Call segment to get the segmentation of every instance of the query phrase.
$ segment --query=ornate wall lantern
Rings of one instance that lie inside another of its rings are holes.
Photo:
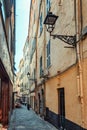
[[[73,46],[76,47],[76,43],[80,41],[84,35],[87,35],[87,30],[86,28],[86,33],[85,34],[81,33],[83,34],[81,35],[79,40],[77,42],[76,38],[76,34],[73,36],[67,35],[63,35],[51,34],[55,27],[55,24],[58,18],[59,17],[53,14],[51,13],[53,12],[49,12],[46,17],[44,21],[45,26],[46,24],[47,30],[50,34],[50,36],[53,36],[53,38],[57,38],[68,44]]]

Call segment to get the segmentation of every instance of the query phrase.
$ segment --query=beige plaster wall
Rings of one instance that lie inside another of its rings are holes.
[[[72,65],[76,63],[76,52],[75,48],[64,48],[65,46],[69,46],[69,45],[65,43],[58,39],[55,39],[55,40],[51,37],[49,35],[47,31],[46,32],[46,28],[44,28],[44,29],[46,33],[46,45],[48,42],[50,38],[51,44],[51,67],[49,68],[50,74],[51,76],[57,73],[57,71],[63,71]],[[52,34],[65,35],[75,35],[75,26],[74,9],[74,1],[70,0],[67,3],[67,0],[64,1],[64,0],[61,1],[61,6],[60,4],[60,0],[51,0],[51,6],[50,11],[52,11],[52,13],[58,16],[59,16],[56,22],[55,28],[53,32],[52,33]]]

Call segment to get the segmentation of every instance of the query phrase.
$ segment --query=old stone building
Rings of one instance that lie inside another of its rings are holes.
[[[29,52],[30,54],[29,49],[29,47],[28,36],[24,45],[23,52],[24,66],[24,71],[23,78],[24,76],[23,80],[23,84],[25,85],[23,85],[25,89],[25,94],[27,98],[26,102],[29,104],[30,101],[29,96],[30,98],[30,94],[29,91],[30,93],[29,89],[30,90],[29,86],[30,88],[28,76],[29,66],[29,60],[30,62],[29,58],[30,60]]]
[[[23,102],[26,102],[26,97],[27,99],[26,94],[26,89],[25,80],[24,67],[24,60],[23,57],[20,61],[19,66],[19,74],[17,78],[18,79],[19,77],[19,81],[20,91],[20,100],[21,98],[22,96]],[[17,81],[16,80],[16,82],[17,82]]]
[[[10,117],[12,111],[13,103],[13,95],[12,95],[14,79],[14,65],[15,49],[15,0],[0,0],[0,123],[4,126],[8,124],[8,121]]]
[[[28,78],[29,80],[30,95],[30,103],[31,107],[35,110],[37,109],[37,105],[36,100],[38,99],[34,98],[37,96],[35,96],[36,82],[37,82],[36,75],[36,70],[37,72],[36,68],[37,64],[36,58],[37,60],[36,56],[37,58],[36,44],[37,38],[37,34],[38,26],[37,28],[38,18],[38,13],[39,7],[38,9],[39,5],[38,7],[38,1],[33,0],[31,1],[30,12],[30,16],[29,29],[28,33],[29,45],[29,57],[28,62],[29,60],[28,64],[29,62],[29,71],[28,69],[29,74],[30,74]]]
[[[86,87],[87,81],[87,55],[86,51],[87,47],[86,43],[87,27],[86,23],[87,23],[86,9],[87,1],[85,0],[84,1],[80,0],[45,0],[39,0],[41,1],[32,0],[31,3],[30,13],[29,32],[29,45],[32,46],[30,50],[32,52],[31,54],[30,71],[29,69],[30,74],[34,72],[34,76],[36,76],[32,78],[37,80],[31,84],[36,86],[35,87],[35,111],[42,116],[44,116],[46,120],[50,121],[54,125],[59,128],[59,127],[74,130],[87,129],[87,107],[86,103],[87,99],[87,91]],[[58,18],[55,24],[52,29],[51,35],[51,37],[49,32],[51,28],[48,25],[49,29],[47,33],[47,26],[43,24],[45,22],[46,18],[46,17],[49,12],[51,12],[57,16],[58,16]],[[53,39],[52,35],[54,35],[55,39]],[[69,36],[68,38],[66,37]]]

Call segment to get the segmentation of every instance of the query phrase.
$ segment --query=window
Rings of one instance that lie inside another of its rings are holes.
[[[34,67],[34,79],[36,79],[36,69]]]
[[[34,14],[34,25],[35,23],[35,12]]]
[[[50,39],[47,45],[47,68],[51,65],[50,52]]]
[[[40,20],[40,35],[42,32],[43,26],[42,17],[42,13],[41,11]]]
[[[42,74],[42,55],[40,58],[40,77]]]
[[[64,0],[59,0],[59,5],[62,5],[63,1]]]
[[[30,44],[32,44],[32,48],[30,52],[30,64],[32,61],[33,55],[35,51],[36,47],[36,39],[34,39],[36,38],[32,39],[32,43]]]
[[[0,1],[2,3],[2,7],[1,5],[2,9],[3,19],[5,23],[6,16],[5,11],[4,2],[5,1],[1,0]]]
[[[50,0],[46,0],[46,12],[48,13],[50,9]]]

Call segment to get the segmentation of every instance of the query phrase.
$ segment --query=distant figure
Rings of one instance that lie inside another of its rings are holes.
[[[30,104],[27,104],[27,109],[30,110]]]

